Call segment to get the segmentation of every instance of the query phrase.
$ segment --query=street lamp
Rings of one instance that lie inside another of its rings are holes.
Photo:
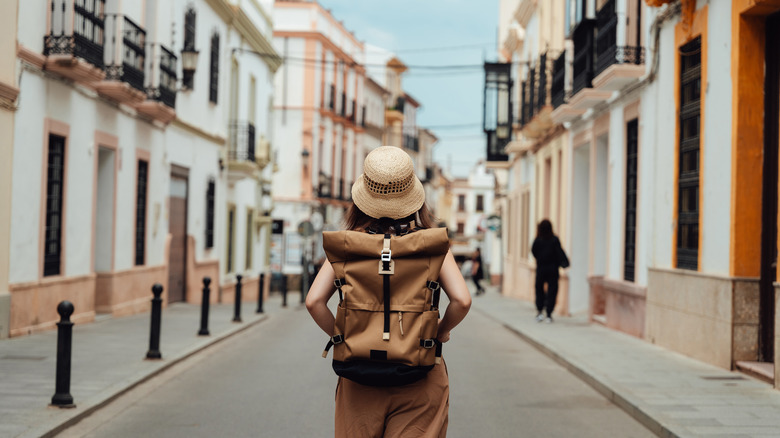
[[[504,150],[511,138],[512,114],[511,91],[512,87],[511,70],[511,63],[493,63],[485,62],[484,66],[485,74],[483,120],[483,129],[487,136],[487,161],[507,161],[508,157]]]
[[[183,87],[190,89],[193,89],[193,81],[194,73],[197,67],[197,63],[199,55],[198,51],[191,47],[183,49],[181,52],[182,66],[183,77],[182,78]]]

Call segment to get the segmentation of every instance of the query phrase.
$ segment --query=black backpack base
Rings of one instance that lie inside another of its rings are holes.
[[[425,366],[412,366],[394,363],[383,363],[374,361],[360,360],[355,360],[347,362],[332,360],[332,366],[336,374],[360,384],[368,386],[383,387],[389,387],[407,385],[422,380],[435,365]]]

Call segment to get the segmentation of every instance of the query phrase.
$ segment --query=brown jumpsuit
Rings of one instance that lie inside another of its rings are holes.
[[[446,366],[443,361],[432,369],[424,379],[414,383],[398,387],[372,387],[359,384],[339,376],[336,392],[335,415],[335,437],[340,438],[348,438],[445,437],[448,423],[449,385]]]

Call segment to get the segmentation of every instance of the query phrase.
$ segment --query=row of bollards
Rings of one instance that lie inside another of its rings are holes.
[[[61,408],[71,408],[76,406],[70,393],[71,362],[72,352],[72,338],[73,322],[69,319],[74,312],[74,305],[68,301],[61,301],[56,309],[60,317],[60,321],[56,324],[58,328],[56,368],[56,380],[55,393],[52,398],[51,404]],[[163,285],[157,283],[152,286],[153,299],[152,297],[149,349],[146,354],[146,359],[161,359],[162,355],[159,348],[160,342]],[[197,334],[201,336],[209,336],[208,324],[210,297],[210,277],[203,277],[203,284],[201,310],[200,328]],[[236,275],[234,315],[233,322],[241,322],[241,305],[242,275]],[[261,273],[259,279],[257,308],[256,313],[263,313],[263,297],[265,274]],[[283,306],[286,306],[286,278],[283,276]]]

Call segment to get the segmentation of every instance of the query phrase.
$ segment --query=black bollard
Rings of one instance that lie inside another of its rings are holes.
[[[284,273],[281,280],[282,282],[281,288],[282,286],[282,307],[287,307],[287,277]]]
[[[74,311],[74,306],[68,301],[63,301],[57,306],[57,311],[62,319],[57,323],[58,329],[57,353],[56,366],[56,390],[50,403],[61,408],[74,408],[73,398],[70,392],[71,359],[72,347],[72,333],[73,323],[69,320]]]
[[[159,347],[161,323],[161,312],[162,302],[161,295],[164,287],[159,283],[153,284],[152,291],[154,296],[152,300],[151,324],[149,350],[146,355],[146,359],[161,359],[162,357]]]
[[[237,282],[235,288],[235,298],[234,313],[233,322],[242,322],[241,316],[241,299],[242,277],[240,274],[236,276]]]
[[[200,329],[197,335],[204,336],[209,336],[208,323],[210,299],[210,292],[209,285],[211,281],[210,277],[204,277],[203,280],[202,303],[201,308],[201,316]]]
[[[264,278],[265,274],[261,273],[259,278],[258,297],[258,304],[257,308],[256,313],[263,313],[264,285]]]

